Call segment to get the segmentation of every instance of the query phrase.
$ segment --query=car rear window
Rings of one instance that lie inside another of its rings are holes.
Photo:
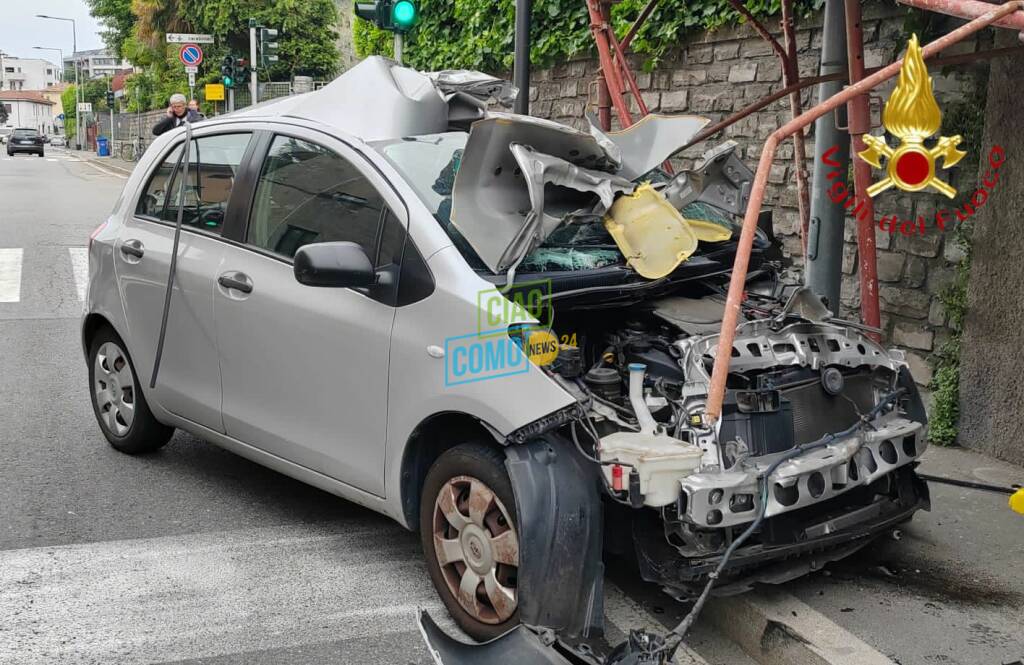
[[[34,130],[22,129],[16,129],[14,132],[14,136],[17,138],[33,138],[38,136],[38,132]]]

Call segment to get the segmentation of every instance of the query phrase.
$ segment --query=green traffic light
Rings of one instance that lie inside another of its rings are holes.
[[[400,29],[409,29],[415,24],[417,17],[417,9],[415,4],[410,0],[398,0],[392,7],[392,20],[395,26]]]
[[[223,82],[224,86],[229,88],[233,86],[233,79],[230,77],[223,77]]]

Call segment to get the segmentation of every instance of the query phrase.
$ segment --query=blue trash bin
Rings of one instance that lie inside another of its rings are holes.
[[[107,137],[100,136],[96,138],[97,144],[97,155],[101,157],[110,157],[110,152],[109,143]]]

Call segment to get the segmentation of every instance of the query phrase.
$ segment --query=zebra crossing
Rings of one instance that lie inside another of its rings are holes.
[[[16,318],[19,312],[34,315],[49,314],[58,318],[78,316],[86,294],[88,275],[88,248],[83,246],[70,247],[55,245],[40,245],[32,248],[0,248],[0,318]]]

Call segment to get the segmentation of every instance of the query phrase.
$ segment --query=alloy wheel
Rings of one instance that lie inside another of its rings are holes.
[[[104,342],[98,350],[94,362],[94,391],[98,413],[108,431],[119,437],[125,436],[130,429],[135,416],[136,390],[133,374],[125,352],[113,342]]]
[[[469,476],[457,476],[447,481],[441,488],[435,502],[433,521],[434,550],[448,588],[463,609],[478,621],[488,624],[500,624],[513,616],[517,606],[517,580],[519,561],[519,544],[515,526],[504,504],[484,482]]]

